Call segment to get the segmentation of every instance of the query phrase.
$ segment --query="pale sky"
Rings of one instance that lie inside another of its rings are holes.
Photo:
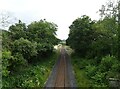
[[[69,32],[69,28],[68,28],[72,23],[74,20],[83,15],[87,15],[91,17],[93,21],[94,20],[98,20],[99,19],[99,15],[100,14],[96,13],[101,7],[101,5],[106,4],[106,2],[109,0],[0,0],[0,11],[8,11],[12,13],[18,19],[22,20],[23,22],[28,24],[34,21],[39,21],[41,19],[46,19],[48,21],[53,22],[58,25],[57,37],[61,39],[67,39]]]

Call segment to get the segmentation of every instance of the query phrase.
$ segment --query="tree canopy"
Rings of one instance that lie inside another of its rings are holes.
[[[19,20],[19,22],[14,24],[10,26],[8,31],[4,30],[2,30],[3,35],[2,33],[3,41],[2,39],[3,49],[2,53],[4,56],[2,57],[4,65],[3,66],[5,67],[3,71],[10,71],[8,72],[2,72],[6,74],[2,74],[5,75],[14,71],[16,71],[16,67],[17,69],[18,67],[29,63],[33,63],[39,61],[48,56],[53,52],[53,46],[57,44],[59,41],[58,37],[57,39],[56,37],[57,25],[53,23],[49,22],[45,21],[47,20],[42,20],[33,22],[27,26],[26,25],[26,24]]]

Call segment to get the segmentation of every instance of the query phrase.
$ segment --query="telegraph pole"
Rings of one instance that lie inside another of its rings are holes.
[[[120,60],[120,0],[118,2],[118,60]]]

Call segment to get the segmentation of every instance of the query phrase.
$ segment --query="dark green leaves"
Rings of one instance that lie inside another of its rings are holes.
[[[73,22],[71,26],[70,25],[70,29],[69,38],[67,39],[67,43],[78,52],[79,52],[81,56],[85,56],[87,52],[89,49],[89,47],[94,37],[93,33],[94,34],[93,30],[94,31],[92,28],[92,26],[94,22],[92,21],[91,20],[89,17],[84,15],[85,16],[81,16],[83,17],[77,19],[74,21]]]

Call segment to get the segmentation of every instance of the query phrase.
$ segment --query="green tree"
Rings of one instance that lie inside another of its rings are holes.
[[[12,45],[10,37],[8,36],[10,36],[10,32],[6,31],[7,30],[2,30],[2,49],[10,49],[8,50],[12,49],[10,47],[11,43]]]
[[[106,17],[102,20],[100,20],[94,24],[93,28],[95,29],[96,36],[94,41],[92,43],[92,51],[96,53],[97,57],[98,55],[100,56],[101,54],[101,56],[105,55],[104,56],[109,54],[112,55],[116,55],[117,45],[117,27],[116,20],[114,18],[110,18]]]
[[[9,51],[4,50],[3,52],[2,50],[2,73],[3,77],[8,76],[10,72],[8,67],[10,66],[9,60],[10,60],[12,56],[11,57],[11,52]]]
[[[79,53],[81,56],[85,56],[90,49],[90,46],[92,42],[93,39],[94,41],[94,29],[92,29],[92,26],[94,23],[89,17],[84,15],[85,16],[81,16],[83,17],[77,19],[74,21],[73,21],[72,25],[68,28],[70,28],[69,38],[67,40],[67,44],[69,44],[74,50],[75,48],[75,51]]]
[[[118,24],[117,29],[117,38],[118,36],[117,43],[117,51],[118,59],[117,57],[118,61],[120,58],[120,54],[119,56],[120,52],[120,0],[119,0],[115,3],[118,3],[116,4],[111,1],[109,1],[107,5],[102,5],[102,8],[99,10],[100,12],[101,17],[105,17],[114,18],[115,19],[117,24]]]
[[[26,27],[25,23],[22,23],[19,19],[19,22],[14,25],[13,25],[9,27],[10,35],[11,40],[14,41],[20,39],[21,37],[26,38],[27,37],[26,34]]]
[[[45,20],[41,20],[37,22],[36,21],[31,23],[32,24],[28,25],[28,27],[27,32],[28,30],[27,34],[29,38],[27,38],[31,41],[36,41],[37,43],[37,47],[39,48],[37,48],[39,56],[40,55],[44,55],[42,56],[50,54],[53,49],[53,46],[57,44],[58,42],[58,38],[57,40],[56,35],[57,25],[53,23],[48,22]]]
[[[31,58],[32,56],[36,56],[37,54],[37,48],[36,50],[37,46],[37,43],[36,42],[32,42],[26,39],[22,38],[19,39],[14,41],[12,51],[13,54],[16,55],[16,53],[22,54],[23,57],[29,62],[31,62],[32,59]]]

